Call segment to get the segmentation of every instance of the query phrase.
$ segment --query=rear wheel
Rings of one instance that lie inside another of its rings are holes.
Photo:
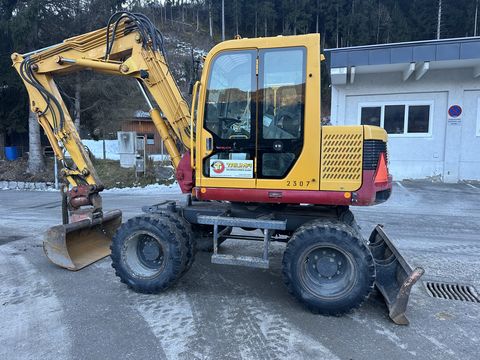
[[[356,236],[363,241],[366,242],[366,241],[361,233],[361,231],[360,227],[356,221],[354,216],[352,212],[348,209],[346,209],[346,210],[340,213],[339,218],[340,221],[350,226],[352,231],[353,231]]]
[[[340,315],[360,306],[372,291],[375,277],[375,270],[373,258],[369,250],[362,241],[349,226],[339,222],[321,221],[314,221],[299,228],[293,235],[289,241],[283,257],[283,273],[285,282],[289,291],[299,300],[314,312],[329,315]]]
[[[174,284],[182,275],[187,263],[187,248],[185,238],[172,222],[167,219],[156,216],[139,216],[129,220],[118,229],[112,240],[111,251],[112,266],[121,281],[137,292],[148,293],[155,293],[165,290]]]

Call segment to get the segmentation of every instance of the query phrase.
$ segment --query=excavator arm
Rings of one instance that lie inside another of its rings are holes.
[[[83,70],[91,70],[112,75],[127,76],[136,79],[142,93],[150,107],[150,115],[162,139],[173,164],[176,169],[181,159],[182,145],[185,151],[191,147],[190,110],[170,71],[166,57],[163,36],[145,15],[125,12],[113,14],[105,28],[67,39],[61,43],[25,54],[14,53],[12,57],[13,65],[21,77],[29,94],[31,111],[35,113],[57,157],[61,161],[62,167],[61,171],[70,186],[65,193],[65,201],[70,212],[70,224],[52,228],[48,234],[44,246],[49,258],[59,265],[76,270],[87,265],[86,261],[56,261],[51,258],[69,256],[70,238],[75,238],[75,248],[82,240],[86,243],[85,249],[75,250],[80,253],[88,252],[93,245],[88,243],[89,236],[82,235],[83,240],[79,238],[78,233],[90,227],[90,232],[112,233],[114,226],[101,221],[106,218],[117,224],[121,214],[118,210],[115,215],[103,214],[100,193],[104,187],[96,172],[54,80],[54,75],[64,75]],[[102,249],[97,257],[107,256],[110,239],[104,239],[98,244]],[[88,259],[89,263],[99,259]],[[70,236],[69,230],[76,234]],[[79,226],[83,220],[85,225]]]

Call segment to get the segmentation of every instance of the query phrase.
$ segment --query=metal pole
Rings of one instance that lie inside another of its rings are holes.
[[[164,158],[164,143],[162,138],[161,143],[161,159],[162,161],[166,160]]]
[[[57,159],[58,158],[54,157],[54,173],[55,189],[57,190],[59,189],[58,174],[58,168]]]
[[[105,135],[103,132],[103,158],[105,161],[106,157],[106,150],[105,139]]]

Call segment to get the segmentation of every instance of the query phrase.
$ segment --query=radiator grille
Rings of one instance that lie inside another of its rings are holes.
[[[322,188],[330,190],[356,190],[361,183],[362,171],[362,150],[363,136],[361,132],[344,133],[339,131],[338,133],[324,133],[322,137],[322,163],[321,174]]]
[[[385,142],[381,140],[365,140],[363,147],[363,170],[375,170],[377,166],[380,153],[382,152],[385,153],[385,159],[388,163],[387,152],[387,146]]]

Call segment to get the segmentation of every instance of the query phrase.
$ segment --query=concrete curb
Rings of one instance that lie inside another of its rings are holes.
[[[55,191],[55,184],[51,182],[32,182],[12,181],[0,181],[0,190],[19,190],[42,191]]]

